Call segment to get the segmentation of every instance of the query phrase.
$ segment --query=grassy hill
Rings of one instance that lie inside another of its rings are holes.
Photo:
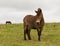
[[[12,25],[8,24],[0,24],[0,46],[60,46],[60,23],[46,23],[42,32],[41,39],[40,43],[37,38],[37,31],[33,29],[32,31],[31,29],[31,36],[32,40],[28,40],[28,38],[25,42],[24,39],[23,35],[24,33],[23,28],[23,24],[10,24]]]

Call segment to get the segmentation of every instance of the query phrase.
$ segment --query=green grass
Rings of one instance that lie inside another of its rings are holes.
[[[42,32],[41,39],[40,43],[37,38],[37,31],[35,30],[31,30],[31,36],[32,40],[28,40],[28,38],[25,42],[24,39],[23,35],[24,33],[23,28],[23,24],[10,24],[12,25],[8,24],[0,24],[0,46],[60,46],[60,23],[46,23]]]

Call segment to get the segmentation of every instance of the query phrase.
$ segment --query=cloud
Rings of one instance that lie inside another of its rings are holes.
[[[32,10],[37,8],[40,7],[45,10],[51,10],[53,8],[59,7],[60,6],[59,3],[60,5],[60,0],[0,0],[0,6],[10,7],[17,8],[21,10]]]
[[[37,6],[38,2],[37,4],[37,0],[0,0],[0,6],[10,7],[19,8],[21,11],[21,9],[24,10],[26,9],[27,10],[31,9]]]
[[[14,21],[18,22],[22,22],[25,15],[26,16],[28,14],[30,14],[35,15],[34,9],[35,10],[39,7],[41,7],[42,8],[45,21],[47,22],[51,21],[49,22],[53,21],[51,22],[56,21],[54,22],[59,21],[60,21],[60,0],[0,0],[0,21],[2,22],[3,21],[10,20],[16,22]]]

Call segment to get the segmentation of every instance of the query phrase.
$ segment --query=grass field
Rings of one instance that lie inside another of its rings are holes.
[[[46,23],[42,32],[41,39],[40,43],[37,38],[37,31],[36,30],[32,30],[31,32],[31,36],[32,40],[28,40],[24,41],[23,38],[24,40],[23,33],[24,35],[23,30],[23,24],[10,24],[12,25],[8,24],[7,25],[5,24],[0,24],[0,46],[60,46],[60,23]]]

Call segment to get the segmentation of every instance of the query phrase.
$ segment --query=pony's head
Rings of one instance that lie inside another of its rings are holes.
[[[40,24],[43,14],[42,16],[42,12],[41,8],[38,8],[37,12],[35,9],[36,15],[36,23],[39,24]]]

